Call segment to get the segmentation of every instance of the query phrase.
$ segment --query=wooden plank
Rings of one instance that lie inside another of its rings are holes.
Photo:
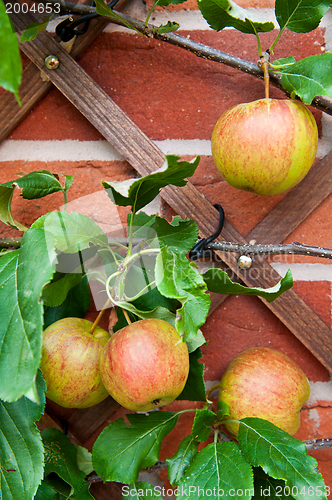
[[[322,159],[316,166],[311,169],[303,181],[291,190],[288,194],[250,233],[247,237],[248,241],[255,239],[257,243],[268,243],[273,244],[280,243],[302,222],[306,219],[325,198],[331,194],[332,190],[332,151],[327,156]]]
[[[19,106],[13,93],[6,91],[0,98],[0,143],[11,133],[33,108],[49,91],[54,86],[50,80],[46,81],[42,81],[40,70],[31,62],[25,69],[22,74],[22,80],[19,89],[19,94],[21,102],[21,106]],[[83,35],[76,38],[71,53],[73,58],[79,57],[91,44],[98,36],[109,22],[103,18],[97,18],[90,22],[89,30]],[[119,0],[116,8],[120,11],[125,6],[128,0]],[[36,21],[31,16],[29,22]]]
[[[46,33],[42,33],[32,42],[27,42],[21,47],[27,55],[39,68],[44,70],[54,84],[70,100],[141,175],[147,175],[161,166],[164,160],[162,152],[149,139],[110,98],[54,40]],[[265,303],[290,330],[317,358],[326,368],[332,371],[332,345],[331,328],[291,289],[271,304]],[[198,225],[202,236],[209,236],[218,224],[218,212],[190,182],[183,188],[167,187],[162,190],[162,196],[175,210],[180,216],[193,218]],[[243,281],[246,285],[266,287],[274,285],[280,277],[267,262],[259,258],[254,258],[254,264],[248,273],[237,267],[236,255],[218,252],[219,256]],[[222,235],[225,240],[240,243],[247,242],[226,220]],[[55,71],[44,69],[44,58],[51,53],[59,57],[60,65]],[[18,29],[22,29],[22,21],[15,18],[14,22]]]

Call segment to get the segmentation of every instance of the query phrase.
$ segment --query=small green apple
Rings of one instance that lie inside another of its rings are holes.
[[[87,320],[76,318],[64,318],[50,325],[43,333],[42,354],[40,367],[47,386],[47,397],[61,406],[68,408],[86,408],[98,404],[109,396],[102,383],[99,371],[99,364],[100,356],[110,336],[108,332],[97,326],[92,335],[89,333],[93,323]]]
[[[267,420],[292,435],[296,433],[300,425],[300,411],[303,404],[308,400],[310,393],[310,387],[306,376],[297,364],[285,354],[269,348],[259,347],[248,349],[238,355],[228,366],[221,380],[219,394],[219,400],[227,403],[230,408],[230,415],[226,418],[238,420],[247,417],[255,417]],[[226,421],[225,425],[232,434],[237,435],[239,427],[238,423]]]
[[[146,411],[169,404],[181,393],[185,385],[189,371],[189,356],[187,347],[174,327],[164,320],[151,318],[135,322],[112,334],[100,358],[100,372],[104,385],[112,397],[125,408],[136,411]]]
[[[287,99],[283,100],[265,98],[253,102],[236,105],[223,113],[214,127],[211,140],[211,148],[214,161],[223,178],[233,187],[261,195],[273,195],[285,192],[300,182],[308,172],[315,160],[318,144],[318,132],[315,120],[311,112],[303,103]]]

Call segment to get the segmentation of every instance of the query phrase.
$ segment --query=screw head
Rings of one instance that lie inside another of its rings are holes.
[[[45,58],[45,64],[48,69],[53,69],[51,70],[58,68],[60,62],[57,56],[51,55],[50,55]]]
[[[242,255],[238,260],[237,264],[240,269],[248,269],[250,268],[252,264],[252,260],[250,256]]]

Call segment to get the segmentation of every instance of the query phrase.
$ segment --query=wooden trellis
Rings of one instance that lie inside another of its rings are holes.
[[[130,119],[83,69],[75,62],[75,58],[87,48],[103,29],[107,21],[100,19],[94,21],[87,33],[77,39],[70,54],[51,36],[45,32],[39,34],[35,40],[21,44],[21,49],[32,62],[23,73],[20,95],[22,107],[18,106],[14,96],[7,92],[0,98],[0,141],[4,140],[8,135],[53,85],[70,101],[142,176],[149,174],[161,167],[164,162],[164,155],[158,148]],[[219,239],[244,244],[253,239],[258,243],[280,244],[332,191],[332,152],[313,168],[301,183],[290,191],[287,195],[250,233],[246,239],[226,220],[222,233]],[[303,300],[292,288],[270,304],[261,299],[266,305],[327,369],[332,373],[332,340],[331,329]],[[161,197],[183,218],[194,219],[198,226],[201,237],[207,237],[214,232],[219,220],[218,212],[189,181],[184,188],[169,186],[161,190]],[[54,410],[53,418],[65,416],[68,420],[70,435],[76,442],[83,443],[96,431],[119,405],[109,398],[98,406],[89,409],[58,413]],[[254,258],[250,272],[238,269],[236,254],[217,252],[219,258],[248,286],[271,287],[281,278],[264,258]],[[36,21],[29,14],[12,15],[12,20],[18,33],[29,23]],[[50,54],[57,56],[61,65],[55,70],[47,70],[44,60]],[[213,297],[213,310],[227,297],[223,295]],[[45,416],[42,425],[49,426],[50,416]],[[40,76],[40,70],[47,76],[48,81],[43,81]],[[105,498],[100,490],[96,498]],[[112,489],[112,498],[116,498],[116,492]]]

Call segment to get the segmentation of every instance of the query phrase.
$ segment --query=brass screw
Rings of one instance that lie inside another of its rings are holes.
[[[57,56],[51,55],[50,55],[45,58],[45,64],[48,69],[52,70],[58,68],[60,62]]]

